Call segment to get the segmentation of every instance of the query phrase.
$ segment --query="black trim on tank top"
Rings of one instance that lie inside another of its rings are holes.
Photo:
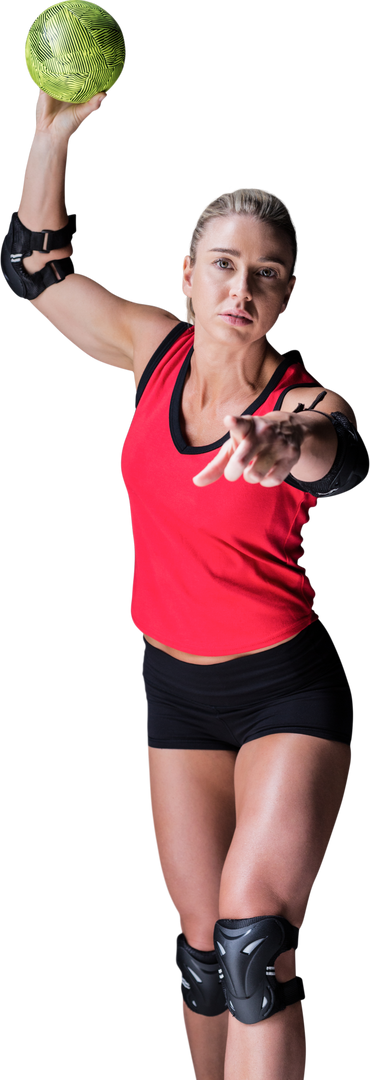
[[[141,395],[145,389],[156,367],[161,361],[166,354],[173,346],[176,340],[188,330],[192,324],[182,319],[166,336],[150,358],[150,360],[143,371],[136,390],[134,390],[134,399],[133,408],[136,408],[140,400]]]
[[[169,408],[169,429],[173,442],[180,454],[207,454],[209,450],[217,450],[227,442],[230,435],[228,430],[216,443],[210,443],[206,446],[190,446],[184,440],[180,426],[180,407],[184,382],[187,376],[193,350],[191,347],[181,366],[175,384]],[[275,388],[291,363],[291,359],[287,360],[283,359],[276,369],[268,384],[255,400],[238,416],[252,416],[268,398]]]
[[[311,387],[313,391],[316,386],[324,387],[324,382],[317,378],[317,374],[313,377],[318,381],[314,382],[293,382],[290,387],[285,387],[280,394],[274,407],[271,411],[275,413],[281,409],[285,398],[290,390],[303,390],[307,387]],[[284,408],[282,411],[284,412]]]
[[[206,446],[189,446],[184,440],[180,425],[180,407],[184,382],[187,376],[191,359],[194,349],[192,344],[181,366],[178,374],[169,407],[169,429],[176,447],[180,454],[188,454],[192,455],[205,454],[210,450],[217,450],[229,439],[229,431],[225,433],[216,443],[210,443]],[[174,343],[193,325],[182,318],[179,323],[171,329],[154,353],[143,371],[137,388],[134,392],[133,409],[137,408],[140,398],[156,368]],[[303,351],[294,345],[288,350],[261,394],[244,410],[241,416],[252,416],[268,398],[290,365],[299,363],[304,364]],[[296,389],[296,383],[284,389],[272,411],[277,410],[288,391]],[[315,382],[298,382],[297,387],[310,387],[315,386]],[[307,367],[313,379],[317,379],[318,386],[324,386],[323,382]],[[296,486],[292,476],[291,485]],[[287,476],[287,484],[291,480]]]
[[[193,345],[182,364],[178,374],[169,408],[169,429],[173,442],[180,454],[189,454],[194,455],[207,454],[209,450],[218,450],[230,437],[228,430],[216,443],[210,443],[206,446],[189,446],[184,440],[180,426],[180,407],[184,382],[187,376],[193,350]],[[291,346],[286,352],[271,378],[261,394],[239,415],[244,416],[252,416],[265,402],[283,377],[288,367],[292,364],[304,364],[304,358],[302,350],[295,346]],[[324,383],[312,372],[311,368],[307,366],[307,373],[323,387]],[[315,382],[306,382],[309,387],[315,386]],[[292,388],[288,387],[281,396],[288,392]]]

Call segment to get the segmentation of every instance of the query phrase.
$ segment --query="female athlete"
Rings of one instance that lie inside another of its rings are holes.
[[[184,266],[183,289],[188,299],[188,323],[159,308],[128,302],[72,271],[70,241],[74,226],[64,206],[64,176],[68,138],[105,95],[77,107],[57,102],[41,91],[37,111],[37,129],[26,172],[22,201],[3,246],[3,270],[13,290],[26,297],[73,342],[96,359],[134,372],[137,389],[136,412],[123,449],[122,467],[130,498],[136,551],[132,617],[145,636],[144,674],[147,694],[151,790],[155,829],[164,876],[181,921],[176,960],[181,970],[185,1022],[197,1080],[301,1080],[304,1074],[305,1044],[301,1001],[304,996],[302,980],[295,975],[295,951],[312,884],[319,870],[341,803],[349,770],[352,723],[351,697],[346,677],[332,641],[312,609],[313,591],[298,560],[301,554],[301,529],[316,498],[345,491],[366,476],[368,460],[349,404],[306,371],[298,351],[279,355],[266,336],[288,304],[295,284],[296,237],[284,204],[266,192],[244,189],[214,201],[199,219]]]

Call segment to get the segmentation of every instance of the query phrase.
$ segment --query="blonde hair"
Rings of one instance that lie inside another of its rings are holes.
[[[274,195],[259,189],[239,189],[231,193],[224,194],[209,204],[200,216],[193,233],[190,248],[190,256],[191,266],[195,263],[198,244],[205,231],[208,222],[213,219],[233,213],[250,215],[254,218],[265,222],[284,233],[289,239],[292,249],[293,262],[290,277],[293,275],[297,253],[297,247],[296,232],[287,209],[283,203]],[[187,314],[188,322],[194,322],[195,316],[191,298],[187,296]]]

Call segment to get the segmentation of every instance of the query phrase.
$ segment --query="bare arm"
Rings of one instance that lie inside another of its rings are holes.
[[[352,409],[344,399],[331,391],[326,391],[326,396],[320,404],[320,411],[294,412],[300,402],[308,409],[320,387],[301,387],[287,393],[281,410],[258,416],[245,417],[225,416],[225,425],[230,431],[230,438],[215,457],[193,480],[197,486],[204,486],[224,475],[227,480],[234,481],[242,475],[248,483],[258,483],[266,487],[278,486],[290,474],[301,482],[314,483],[327,475],[332,467],[336,456],[338,441],[336,433],[330,419],[330,413],[343,413],[355,427],[355,419]]]
[[[67,337],[84,351],[101,361],[134,371],[137,382],[147,361],[156,347],[179,320],[174,315],[159,308],[133,303],[114,295],[92,280],[81,275],[73,274],[44,290],[32,303]],[[64,192],[65,172],[69,139],[87,116],[98,108],[106,95],[100,93],[85,104],[74,106],[57,101],[41,90],[38,101],[36,119],[36,131],[27,166],[21,202],[18,213],[21,223],[33,231],[56,230],[64,226],[68,221]],[[72,244],[64,248],[46,254],[35,252],[24,260],[24,267],[29,274],[39,270],[48,262],[72,255]]]

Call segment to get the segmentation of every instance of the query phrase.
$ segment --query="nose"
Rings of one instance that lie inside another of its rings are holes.
[[[249,273],[242,269],[238,274],[234,275],[230,288],[230,296],[238,297],[240,299],[252,299],[252,288]]]

